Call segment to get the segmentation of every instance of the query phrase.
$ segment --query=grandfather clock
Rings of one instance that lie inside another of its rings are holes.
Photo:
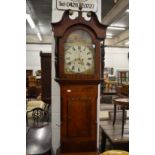
[[[61,104],[61,144],[60,149],[61,153],[72,152],[93,152],[97,151],[97,108],[98,86],[100,82],[101,67],[101,63],[100,42],[105,39],[106,31],[106,26],[100,24],[95,13],[89,11],[89,15],[91,15],[91,19],[87,22],[82,16],[82,11],[79,11],[78,17],[74,20],[69,18],[71,12],[66,11],[63,16],[61,21],[57,23],[52,23],[55,38],[56,42],[56,49],[55,54],[56,62],[55,66],[56,68],[56,81],[60,84]]]

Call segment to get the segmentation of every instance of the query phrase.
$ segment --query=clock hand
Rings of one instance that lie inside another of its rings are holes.
[[[80,59],[80,64],[83,65],[84,65],[83,59]]]

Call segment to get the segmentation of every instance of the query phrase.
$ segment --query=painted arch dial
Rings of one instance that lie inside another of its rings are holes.
[[[64,70],[65,74],[77,74],[75,73],[84,74],[93,74],[94,72],[94,58],[95,46],[92,42],[91,38],[88,33],[82,30],[77,30],[70,34],[69,36],[66,43],[65,42],[64,61],[64,66],[65,66]]]

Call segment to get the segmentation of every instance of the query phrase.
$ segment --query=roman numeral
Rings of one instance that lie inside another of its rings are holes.
[[[88,58],[88,60],[92,60],[92,58]]]
[[[72,70],[76,69],[74,68],[76,67],[72,66]]]
[[[67,65],[71,65],[71,62],[68,62]]]
[[[91,65],[88,61],[86,65],[89,66]]]

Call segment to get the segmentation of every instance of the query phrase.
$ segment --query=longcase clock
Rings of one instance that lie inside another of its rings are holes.
[[[61,98],[61,144],[60,149],[61,153],[72,152],[92,152],[97,150],[97,108],[98,86],[100,82],[101,77],[101,56],[100,43],[105,39],[106,31],[106,26],[100,24],[95,13],[91,13],[91,19],[87,22],[82,16],[81,10],[78,17],[74,20],[69,18],[69,11],[66,11],[63,16],[62,20],[57,23],[52,23],[55,38],[56,42],[55,60],[56,74],[56,81],[60,84]]]

